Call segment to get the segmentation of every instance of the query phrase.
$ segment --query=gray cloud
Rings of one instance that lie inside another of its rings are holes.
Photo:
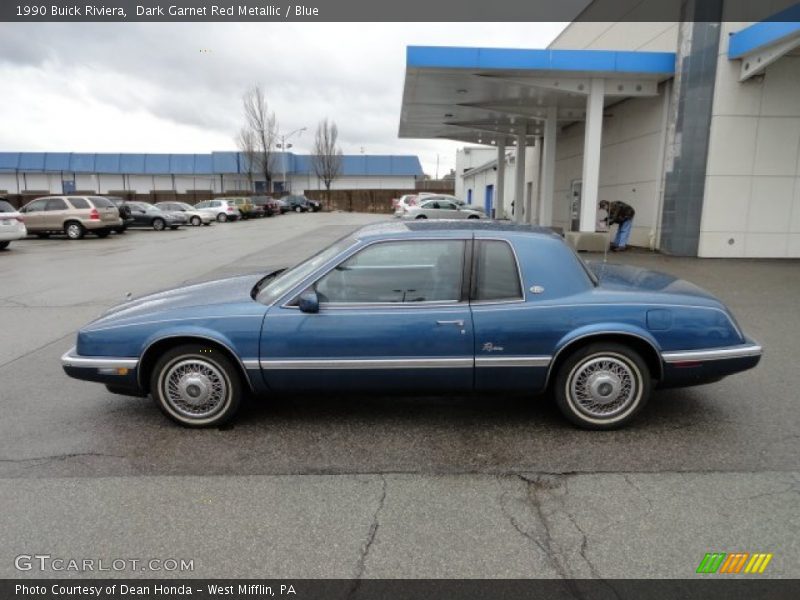
[[[204,24],[50,24],[7,24],[0,39],[0,64],[5,86],[23,86],[12,98],[14,119],[0,135],[3,150],[48,150],[52,144],[63,146],[80,136],[80,145],[102,151],[129,151],[132,143],[124,136],[112,136],[91,117],[101,107],[153,129],[139,133],[153,152],[230,149],[241,120],[241,94],[254,83],[261,83],[284,131],[306,126],[309,132],[293,141],[300,152],[309,147],[317,121],[326,116],[339,124],[341,142],[346,152],[357,152],[363,146],[367,152],[419,153],[428,169],[441,153],[443,165],[451,164],[457,143],[431,140],[397,140],[397,132],[407,44],[543,47],[561,28],[554,24],[382,24],[378,23]],[[189,138],[179,139],[167,132],[191,132],[191,140],[224,147],[186,148]],[[59,124],[45,140],[32,124],[37,122]],[[36,92],[40,102],[25,106],[25,91]]]

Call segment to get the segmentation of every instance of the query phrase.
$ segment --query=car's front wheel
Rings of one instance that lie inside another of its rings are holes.
[[[218,350],[212,347],[192,344],[176,347],[163,354],[155,364],[150,381],[151,392],[160,409],[170,418],[180,424],[189,427],[207,427],[218,426],[229,420],[238,410],[243,392],[241,379],[234,364]]]
[[[152,221],[152,226],[155,231],[161,231],[165,229],[166,225],[165,221],[161,218],[157,218]]]
[[[226,214],[224,213],[219,213],[217,217],[217,221],[221,223],[227,222],[228,218]]]
[[[197,216],[193,216],[190,221],[192,226],[196,227],[201,225],[201,218]]]
[[[595,343],[583,347],[571,354],[560,366],[555,381],[555,397],[559,409],[572,423],[586,429],[604,430],[615,429],[623,426],[633,419],[646,403],[651,393],[651,378],[647,365],[638,353],[625,345],[614,343]]]
[[[78,222],[72,221],[65,224],[65,232],[67,236],[70,240],[78,240],[82,239],[85,235],[85,230],[83,226]]]
[[[299,206],[298,206],[294,208],[295,212],[299,213],[303,212],[303,209]]]
[[[427,216],[423,214],[419,215],[414,218],[418,220],[421,219],[427,219]]]

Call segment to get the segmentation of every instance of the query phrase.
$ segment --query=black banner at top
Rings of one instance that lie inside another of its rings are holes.
[[[305,0],[299,3],[287,0],[3,0],[0,4],[0,21],[27,22],[333,22],[562,22],[576,21],[615,22],[621,21],[660,22],[685,20],[704,21],[800,21],[800,4],[795,0],[780,0],[776,2],[757,2],[737,0],[405,0],[394,2],[371,0]]]

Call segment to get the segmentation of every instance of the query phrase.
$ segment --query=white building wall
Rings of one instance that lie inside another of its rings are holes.
[[[763,77],[755,76],[744,82],[738,82],[740,61],[730,61],[727,56],[729,32],[742,29],[748,23],[723,23],[712,117],[704,201],[699,244],[699,257],[800,257],[800,52],[785,56],[766,68]]]
[[[456,156],[455,196],[465,201],[467,200],[467,196],[466,189],[463,184],[463,180],[461,176],[468,170],[479,166],[496,159],[497,153],[497,149],[493,147],[475,146],[469,146],[457,150]]]
[[[570,24],[548,47],[555,49],[576,49],[657,51],[674,52],[677,46],[678,34],[678,22],[635,22],[631,19],[621,22],[578,22]],[[663,0],[647,0],[661,3]]]

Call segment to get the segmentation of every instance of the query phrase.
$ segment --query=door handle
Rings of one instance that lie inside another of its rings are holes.
[[[459,327],[463,327],[464,325],[464,321],[462,320],[438,320],[436,321],[437,325],[453,325]]]

